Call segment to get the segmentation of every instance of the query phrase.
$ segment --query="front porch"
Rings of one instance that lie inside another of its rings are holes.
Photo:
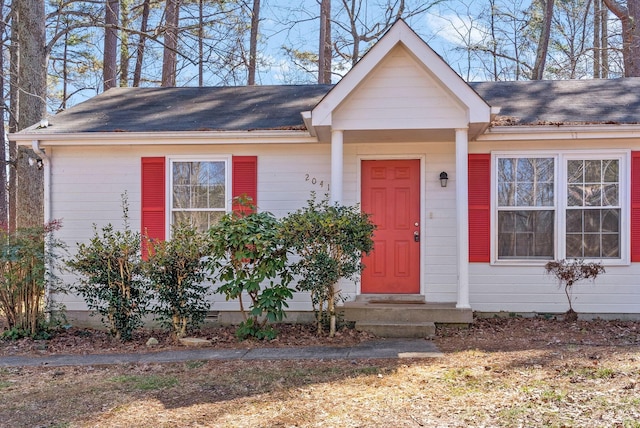
[[[425,302],[424,296],[410,294],[404,295],[374,294],[358,295],[355,301],[345,302],[342,309],[345,321],[354,322],[357,330],[366,331],[381,337],[432,337],[435,333],[436,324],[451,324],[468,325],[473,322],[473,313],[471,308],[457,308],[455,302]]]

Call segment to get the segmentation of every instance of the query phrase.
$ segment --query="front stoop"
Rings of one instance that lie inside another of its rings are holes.
[[[464,309],[456,308],[454,303],[435,303],[425,302],[423,296],[413,295],[361,295],[354,301],[345,303],[343,307],[345,321],[355,322],[355,329],[362,331],[366,331],[380,337],[432,337],[435,333],[435,325],[440,324],[447,324],[468,325],[473,322],[473,314],[471,309]]]

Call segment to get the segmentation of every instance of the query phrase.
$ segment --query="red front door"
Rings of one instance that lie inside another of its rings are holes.
[[[374,234],[375,249],[369,256],[362,258],[365,266],[362,276],[361,293],[408,294],[419,294],[420,287],[420,160],[364,160],[362,164],[362,211],[372,215],[372,219],[377,228]]]

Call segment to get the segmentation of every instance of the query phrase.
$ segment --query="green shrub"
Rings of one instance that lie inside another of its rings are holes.
[[[131,230],[128,220],[128,207],[126,194],[122,196],[123,218],[123,230],[117,230],[109,223],[99,231],[94,223],[94,235],[88,244],[79,244],[76,256],[67,262],[68,266],[80,275],[80,279],[72,287],[84,299],[88,307],[102,316],[102,322],[109,328],[109,332],[119,340],[131,340],[133,331],[142,325],[143,317],[147,314],[150,297],[149,287],[142,274],[141,265],[141,234]]]
[[[313,192],[306,207],[287,216],[283,221],[286,245],[300,255],[300,260],[292,266],[293,272],[301,277],[296,286],[299,290],[310,292],[317,318],[318,333],[322,332],[324,319],[329,318],[330,337],[336,333],[336,300],[340,298],[337,282],[342,278],[354,279],[359,275],[364,267],[361,262],[362,253],[368,254],[373,248],[373,233],[376,227],[370,220],[369,215],[361,212],[358,205],[352,206],[330,205],[326,199],[316,203],[316,196]]]
[[[18,335],[35,337],[43,335],[47,331],[46,313],[50,305],[46,300],[49,291],[62,291],[59,287],[60,281],[55,275],[60,259],[59,250],[64,249],[64,245],[54,237],[54,232],[61,227],[61,223],[57,220],[40,227],[21,228],[13,232],[9,232],[5,229],[0,229],[0,311],[4,314],[8,327],[8,335],[12,337]]]
[[[292,290],[288,286],[291,280],[291,275],[287,268],[287,248],[283,245],[280,222],[270,213],[242,210],[224,216],[209,232],[212,246],[212,257],[209,261],[210,271],[216,271],[223,284],[217,288],[217,292],[225,295],[227,300],[238,299],[244,321],[236,332],[241,339],[249,337],[266,338],[274,338],[277,332],[265,325],[269,322],[282,321],[286,315],[285,310],[288,306],[286,300],[292,297]],[[251,299],[249,309],[245,308],[243,298],[244,293]],[[246,201],[235,202],[247,206]]]
[[[148,259],[143,265],[145,275],[149,280],[156,302],[153,308],[153,312],[163,325],[170,328],[173,334],[178,337],[184,337],[188,329],[198,327],[204,320],[210,305],[205,299],[210,287],[202,283],[206,278],[206,263],[204,259],[208,251],[208,242],[205,235],[192,226],[185,224],[179,224],[172,227],[171,240],[151,243]]]

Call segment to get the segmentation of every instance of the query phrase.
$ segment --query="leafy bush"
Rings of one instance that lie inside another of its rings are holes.
[[[220,280],[224,282],[216,291],[225,295],[227,300],[238,299],[242,315],[244,320],[237,331],[238,337],[242,339],[249,337],[264,338],[274,338],[277,333],[266,323],[282,321],[286,315],[285,310],[288,306],[286,300],[293,296],[292,291],[288,286],[291,280],[291,275],[287,268],[287,250],[282,241],[280,222],[269,212],[251,212],[251,210],[242,210],[224,216],[209,232],[212,246],[212,257],[209,262],[210,271],[217,271]],[[248,311],[244,306],[243,296],[246,292],[251,301]]]
[[[8,327],[8,333],[11,337],[22,336],[42,336],[47,328],[46,317],[49,302],[46,302],[47,292],[58,290],[59,281],[54,272],[58,267],[60,257],[59,250],[64,248],[63,243],[54,237],[54,232],[61,227],[61,223],[57,220],[40,227],[21,228],[13,232],[0,227],[0,310],[5,316]]]
[[[179,224],[172,227],[171,241],[151,242],[148,260],[143,265],[145,275],[149,280],[157,302],[153,308],[153,312],[160,320],[162,324],[169,327],[174,335],[178,337],[184,337],[188,329],[197,327],[203,322],[209,308],[209,303],[205,300],[209,287],[202,282],[206,279],[206,263],[204,259],[208,251],[208,242],[205,235],[192,226],[185,224]]]
[[[283,222],[283,228],[287,245],[300,255],[300,260],[293,265],[292,270],[301,277],[297,284],[298,290],[310,292],[317,317],[318,334],[322,332],[324,319],[330,318],[330,337],[336,333],[336,301],[339,297],[338,282],[341,278],[354,279],[359,275],[364,267],[361,262],[362,253],[368,254],[373,248],[373,234],[375,227],[366,213],[362,213],[358,205],[352,206],[330,205],[326,199],[316,203],[316,196],[313,192],[306,207],[288,216]]]
[[[110,223],[99,231],[94,223],[94,235],[88,244],[79,244],[76,256],[67,262],[68,266],[80,275],[80,280],[73,285],[73,289],[84,299],[88,307],[102,316],[102,322],[109,328],[109,332],[120,340],[130,340],[133,332],[143,324],[143,317],[147,314],[150,297],[148,283],[143,279],[140,253],[141,245],[141,234],[131,230],[128,220],[128,207],[126,194],[122,196],[123,218],[123,230],[116,230]]]
[[[605,273],[604,267],[599,263],[592,262],[586,263],[580,259],[575,259],[571,261],[564,260],[548,262],[545,266],[546,273],[554,275],[558,279],[560,286],[564,285],[564,289],[569,305],[569,309],[565,315],[565,320],[572,321],[577,320],[577,315],[572,306],[571,292],[574,284],[579,281],[585,279],[590,279],[595,280],[600,273]]]

